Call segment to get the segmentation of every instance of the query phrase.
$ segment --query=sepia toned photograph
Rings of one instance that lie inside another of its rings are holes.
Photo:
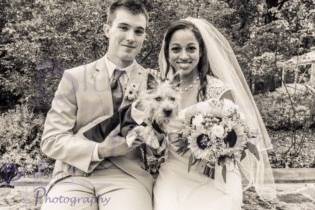
[[[0,0],[0,210],[223,210],[315,210],[315,0],[64,0]]]

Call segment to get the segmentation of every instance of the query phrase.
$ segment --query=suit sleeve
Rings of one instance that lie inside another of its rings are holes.
[[[65,71],[54,97],[51,108],[47,115],[41,142],[41,149],[48,157],[62,161],[83,171],[89,173],[96,167],[93,161],[92,163],[93,152],[97,144],[97,143],[88,140],[79,135],[74,134],[73,129],[75,127],[77,110],[76,93],[76,89],[79,85],[75,85],[76,80],[74,78],[68,71]]]

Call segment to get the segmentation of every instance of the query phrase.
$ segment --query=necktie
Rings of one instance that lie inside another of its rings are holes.
[[[113,74],[112,77],[110,84],[112,92],[112,97],[113,103],[114,113],[118,111],[123,99],[123,89],[122,85],[120,81],[120,78],[125,72],[118,69],[115,69]]]

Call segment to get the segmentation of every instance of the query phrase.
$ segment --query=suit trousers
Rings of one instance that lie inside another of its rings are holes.
[[[51,188],[43,200],[42,210],[54,210],[58,209],[67,210],[120,210],[126,209],[131,210],[152,210],[152,196],[145,187],[144,185],[139,182],[133,177],[113,165],[109,168],[105,169],[97,169],[89,176],[72,176],[59,181]]]

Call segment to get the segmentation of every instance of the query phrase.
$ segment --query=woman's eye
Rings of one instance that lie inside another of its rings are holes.
[[[175,48],[171,48],[171,51],[175,53],[181,52],[179,51],[182,50],[178,47],[173,47]]]
[[[155,100],[159,102],[160,101],[162,100],[162,97],[156,97]]]
[[[187,50],[189,52],[194,52],[196,49],[196,47],[188,47]]]

